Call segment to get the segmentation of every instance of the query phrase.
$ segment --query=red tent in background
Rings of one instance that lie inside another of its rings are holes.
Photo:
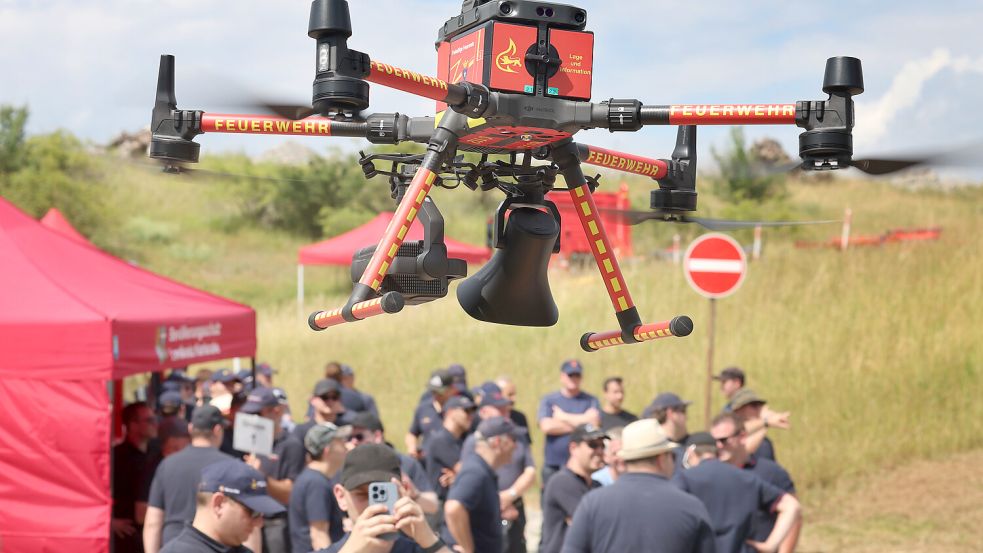
[[[393,212],[383,212],[365,224],[345,233],[316,243],[301,247],[298,252],[298,305],[303,307],[304,297],[304,277],[303,266],[308,265],[333,265],[350,266],[352,259],[352,255],[361,248],[378,244],[394,214]],[[490,248],[470,245],[448,238],[445,233],[444,242],[448,251],[448,257],[462,259],[471,264],[485,263],[491,256]],[[419,220],[415,220],[404,240],[409,241],[424,240],[424,229]]]
[[[110,484],[111,400],[107,384],[133,374],[217,359],[255,355],[255,313],[251,308],[150,273],[48,229],[0,197],[0,333],[0,532],[5,552],[50,551],[108,551],[111,504]]]
[[[340,235],[317,243],[301,247],[298,253],[298,264],[303,265],[350,265],[354,252],[364,247],[376,245],[382,237],[394,213],[385,211],[363,225]],[[474,246],[453,240],[445,235],[444,241],[447,248],[449,257],[463,259],[470,264],[483,263],[491,257],[490,248]],[[415,220],[404,241],[422,240],[424,236],[423,228],[419,220]]]
[[[52,207],[48,211],[40,220],[41,224],[66,236],[78,242],[88,246],[95,247],[90,241],[75,229],[73,225],[69,222],[57,208]]]

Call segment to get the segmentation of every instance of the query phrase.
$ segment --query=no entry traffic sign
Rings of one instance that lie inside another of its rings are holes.
[[[707,298],[714,299],[725,297],[737,290],[743,281],[746,274],[747,265],[745,253],[737,241],[729,236],[718,233],[709,233],[701,236],[692,242],[685,253],[683,265],[685,277],[694,290]]]

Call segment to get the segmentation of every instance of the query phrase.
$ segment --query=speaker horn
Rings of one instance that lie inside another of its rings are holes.
[[[553,215],[530,207],[519,207],[510,212],[500,246],[489,262],[473,276],[463,281],[457,289],[458,302],[470,316],[481,321],[518,326],[552,326],[558,321],[558,309],[552,297],[547,275],[548,263],[559,234],[559,225]]]

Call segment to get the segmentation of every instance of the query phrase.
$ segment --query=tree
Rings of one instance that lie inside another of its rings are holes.
[[[0,108],[0,174],[12,173],[19,168],[24,155],[25,127],[28,115],[27,107],[15,107],[3,104]]]
[[[751,151],[747,148],[742,127],[734,127],[731,132],[731,142],[728,149],[721,153],[711,150],[720,170],[720,177],[717,187],[718,194],[723,198],[732,202],[740,202],[763,203],[767,201],[781,199],[785,192],[785,176],[763,174],[760,168],[766,165],[765,160],[759,159],[758,150]]]

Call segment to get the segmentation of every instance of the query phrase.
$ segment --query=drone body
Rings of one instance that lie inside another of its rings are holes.
[[[681,220],[696,207],[696,125],[782,124],[803,127],[799,148],[805,169],[829,169],[849,166],[852,156],[853,96],[864,90],[859,59],[829,58],[823,88],[830,99],[781,104],[689,105],[646,105],[634,98],[591,103],[594,34],[586,30],[587,12],[573,6],[525,0],[464,0],[460,14],[448,20],[437,33],[438,78],[385,64],[347,46],[352,32],[347,0],[313,0],[308,34],[318,42],[312,106],[265,106],[280,116],[210,114],[177,109],[173,91],[173,57],[162,55],[150,155],[171,164],[198,161],[198,148],[193,136],[205,132],[365,137],[371,143],[395,144],[406,140],[426,144],[425,154],[362,155],[365,176],[388,175],[398,208],[378,246],[361,250],[353,261],[353,292],[344,307],[312,313],[308,323],[316,330],[398,310],[447,295],[448,281],[465,276],[459,260],[448,259],[443,242],[443,221],[428,192],[446,179],[456,179],[472,190],[502,190],[506,196],[494,216],[492,241],[498,252],[481,270],[458,286],[458,301],[471,316],[483,321],[528,326],[550,326],[559,316],[545,274],[550,255],[559,250],[559,210],[544,196],[553,189],[557,174],[563,177],[608,293],[619,329],[582,335],[581,344],[585,351],[691,333],[693,321],[684,316],[649,324],[642,324],[592,196],[598,182],[583,175],[582,162],[651,178],[660,185],[651,192],[651,207],[665,218]],[[574,134],[597,127],[614,132],[635,132],[648,125],[678,125],[677,142],[670,159],[655,159],[574,143]],[[436,100],[437,117],[409,117],[398,113],[361,115],[369,105],[369,82]],[[407,230],[422,213],[426,240],[404,245]],[[467,163],[456,154],[463,150],[482,154],[480,163]],[[391,171],[377,170],[376,161],[392,161]],[[508,155],[508,161],[489,161],[488,154]],[[532,159],[547,161],[547,165],[532,165]]]

